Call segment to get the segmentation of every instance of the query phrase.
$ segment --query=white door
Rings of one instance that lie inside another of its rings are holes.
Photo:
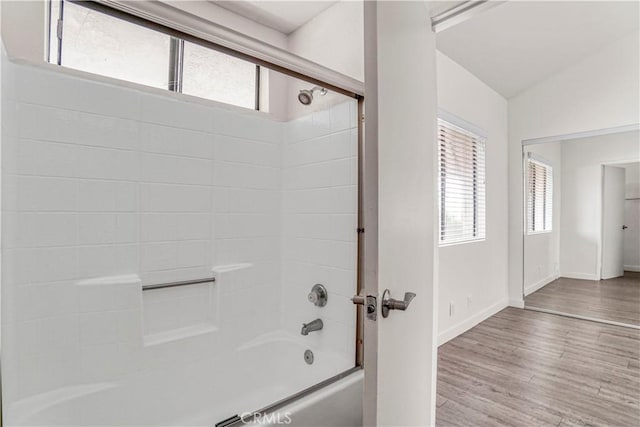
[[[602,262],[601,279],[607,279],[622,276],[624,273],[624,257],[623,253],[624,241],[623,237],[625,192],[625,169],[619,167],[603,166],[603,195],[602,199],[603,203],[602,218]]]
[[[436,348],[436,328],[434,264],[436,164],[435,154],[436,116],[435,36],[431,30],[426,2],[365,2],[365,152],[364,181],[364,264],[365,292],[378,298],[377,320],[364,319],[364,368],[365,372],[364,421],[365,426],[427,426],[434,424],[435,408]],[[391,298],[403,301],[406,291],[417,294],[405,311],[391,310],[386,318],[381,315],[381,299],[385,289],[389,289]]]

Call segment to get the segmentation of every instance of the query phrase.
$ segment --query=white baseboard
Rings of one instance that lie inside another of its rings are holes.
[[[533,284],[528,286],[525,290],[525,296],[527,296],[536,291],[542,288],[551,282],[557,279],[560,276],[556,273],[555,273]]]
[[[523,309],[525,304],[523,299],[519,299],[515,300],[509,300],[508,302],[508,306],[511,307]]]
[[[508,306],[509,306],[508,299],[506,298],[499,302],[466,319],[442,332],[438,336],[438,345],[441,345],[470,329],[479,323],[485,320]]]
[[[640,330],[640,325],[636,325],[614,321],[607,320],[600,318],[596,318],[587,316],[583,316],[570,313],[553,310],[546,309],[533,306],[527,306],[527,310],[535,311],[568,317],[600,323],[608,324],[623,327],[631,328]]]
[[[564,272],[560,274],[560,277],[573,279],[590,280],[591,280],[597,281],[601,279],[596,274],[574,273],[569,272],[565,273]]]
[[[627,271],[636,272],[640,272],[640,265],[624,265],[624,270]]]

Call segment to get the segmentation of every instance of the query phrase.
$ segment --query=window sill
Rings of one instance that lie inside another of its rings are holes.
[[[442,248],[447,247],[457,246],[460,245],[477,243],[481,243],[486,241],[486,237],[484,238],[480,238],[476,239],[459,241],[446,243],[439,243],[439,245],[438,246]]]
[[[552,230],[544,230],[544,231],[526,232],[526,235],[535,235],[550,234],[554,231]]]

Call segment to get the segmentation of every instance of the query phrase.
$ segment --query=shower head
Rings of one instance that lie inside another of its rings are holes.
[[[300,90],[298,97],[299,102],[304,105],[308,105],[312,103],[313,97],[313,92],[310,90],[305,90],[307,89],[303,90]]]
[[[304,89],[299,91],[298,98],[299,102],[304,105],[309,105],[312,103],[313,99],[313,92],[317,90],[320,90],[320,95],[322,96],[326,95],[327,91],[328,90],[317,86],[313,88],[309,90],[310,89]]]

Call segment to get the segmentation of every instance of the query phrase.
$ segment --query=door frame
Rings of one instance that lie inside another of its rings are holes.
[[[598,221],[600,225],[597,243],[597,258],[596,275],[599,280],[603,280],[602,275],[602,269],[604,261],[603,243],[604,235],[604,207],[605,209],[604,200],[604,176],[605,166],[615,166],[629,163],[640,162],[640,156],[630,158],[611,161],[600,162],[599,166],[600,170],[600,193],[598,213],[599,217]]]
[[[362,200],[363,232],[363,294],[377,298],[377,320],[364,319],[364,365],[363,426],[392,425],[434,425],[436,409],[437,343],[437,280],[438,246],[435,239],[438,234],[437,207],[437,187],[436,146],[432,143],[436,137],[437,105],[436,101],[435,34],[427,26],[429,8],[427,4],[407,2],[364,2],[365,114]],[[393,313],[385,320],[381,313],[383,290],[388,287],[394,294],[394,298],[402,298],[402,292],[414,291],[418,294],[408,313]],[[404,261],[393,257],[405,242],[427,259],[428,264],[418,277],[402,270]],[[432,120],[425,129],[434,128],[418,137],[407,134],[404,124],[417,124],[415,111],[420,111],[420,120]],[[403,208],[417,209],[426,214],[421,225],[410,229],[405,225],[413,223],[397,213]],[[398,150],[416,154],[434,164],[421,163],[415,176],[406,173],[408,167],[416,167],[415,156],[401,157],[391,140],[399,140]],[[416,105],[398,107],[410,92],[423,95],[420,110],[402,110]],[[399,198],[390,184],[400,188],[406,185],[410,191],[420,192],[420,185],[429,192]],[[415,53],[405,48],[413,43],[433,51],[433,59],[427,51],[425,57],[415,60]],[[400,75],[398,63],[416,65],[410,72],[403,69],[405,79],[399,84],[390,85],[388,81]],[[407,343],[411,343],[411,350],[396,358]],[[409,160],[402,164],[405,169],[390,167],[395,162]],[[428,72],[417,77],[417,66]],[[406,183],[406,179],[417,179],[421,184]],[[406,138],[416,145],[402,145]],[[409,85],[408,76],[417,79]],[[432,241],[432,247],[421,243]]]

